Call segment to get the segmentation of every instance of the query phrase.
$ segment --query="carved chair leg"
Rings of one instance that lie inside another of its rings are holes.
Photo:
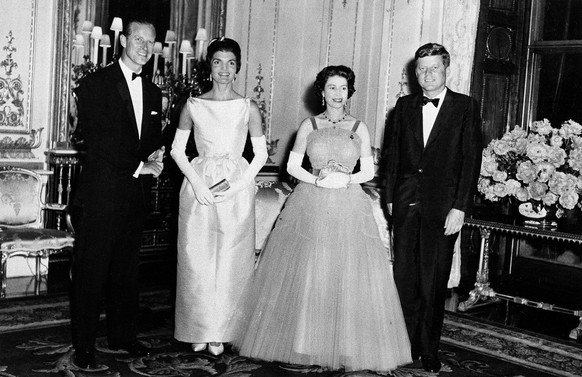
[[[5,298],[6,296],[7,280],[7,262],[8,256],[7,252],[3,251],[0,258],[0,265],[1,263],[0,272],[1,276],[0,277],[0,298]]]
[[[580,321],[577,327],[571,330],[569,337],[570,339],[577,340],[582,339],[582,317],[580,317]]]

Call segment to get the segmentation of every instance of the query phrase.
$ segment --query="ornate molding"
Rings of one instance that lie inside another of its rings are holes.
[[[34,159],[35,157],[31,150],[38,148],[41,144],[41,136],[43,128],[31,130],[28,137],[22,136],[15,138],[8,136],[4,136],[0,141],[0,159]]]
[[[38,0],[31,0],[25,4],[23,13],[30,5],[30,19],[28,25],[16,24],[11,28],[6,36],[7,44],[2,47],[6,55],[0,64],[3,69],[0,76],[0,132],[1,136],[0,143],[0,160],[8,159],[31,160],[36,158],[32,152],[33,149],[38,149],[42,143],[42,128],[33,129],[31,116],[33,105],[32,100],[36,30],[38,6]],[[15,61],[13,54],[17,51],[17,47],[12,43],[19,40],[18,49],[26,55],[28,50],[28,61],[20,63],[28,69],[24,78],[20,74],[16,74],[19,68],[19,63]],[[24,38],[25,44],[20,43]]]
[[[57,12],[57,28],[55,36],[56,55],[55,64],[52,106],[52,113],[50,119],[52,119],[52,132],[50,136],[50,141],[51,147],[60,147],[65,148],[70,147],[69,122],[69,105],[71,94],[71,47],[73,12],[73,0],[59,0]]]

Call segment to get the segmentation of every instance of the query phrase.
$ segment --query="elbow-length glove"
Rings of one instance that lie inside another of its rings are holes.
[[[299,180],[307,183],[314,184],[319,187],[335,189],[347,187],[350,177],[348,174],[337,172],[331,173],[322,179],[310,173],[301,166],[304,156],[305,155],[292,151],[291,150],[287,166],[288,173]]]
[[[268,154],[266,144],[266,139],[264,135],[257,137],[250,137],[254,156],[248,167],[238,179],[230,183],[230,188],[224,192],[220,193],[216,193],[216,197],[223,196],[227,197],[235,194],[249,185],[254,184],[254,179],[266,162],[268,158]]]
[[[177,128],[175,136],[172,144],[172,148],[170,154],[183,174],[188,180],[194,192],[196,198],[199,203],[207,205],[214,203],[214,197],[201,177],[196,172],[188,160],[186,154],[185,155],[186,146],[191,130],[185,130]]]
[[[374,178],[374,169],[373,158],[374,157],[370,156],[360,158],[360,170],[358,173],[350,175],[350,184],[356,184],[363,183],[369,181]]]

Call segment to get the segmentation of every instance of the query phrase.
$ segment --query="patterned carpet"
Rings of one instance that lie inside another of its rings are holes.
[[[146,376],[150,377],[221,376],[248,377],[299,376],[312,377],[377,376],[382,375],[369,371],[347,372],[326,370],[313,366],[288,365],[258,361],[241,357],[229,349],[218,358],[206,352],[194,353],[188,344],[178,342],[172,338],[172,317],[170,293],[166,291],[144,293],[141,298],[142,316],[143,329],[140,333],[140,341],[152,350],[152,357],[133,358],[108,349],[104,338],[99,338],[97,346],[97,358],[101,367],[98,371],[86,372],[77,369],[72,363],[72,350],[70,340],[68,299],[62,297],[5,302],[0,302],[0,377],[41,377],[59,375],[74,377],[89,377]],[[440,376],[455,377],[509,376],[514,377],[582,376],[582,348],[556,341],[474,320],[467,316],[448,313],[446,319],[440,356],[443,364]],[[425,377],[434,375],[423,371],[419,365],[414,364],[397,369],[390,375],[400,377]]]

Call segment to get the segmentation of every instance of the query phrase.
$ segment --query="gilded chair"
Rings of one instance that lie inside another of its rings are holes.
[[[54,229],[43,228],[43,210],[51,210],[66,211],[66,205],[52,204],[45,203],[46,179],[37,173],[27,169],[12,167],[0,167],[0,245],[1,257],[0,280],[1,284],[0,293],[0,298],[6,297],[7,275],[7,263],[10,258],[18,256],[35,258],[35,294],[39,295],[41,284],[41,258],[67,250],[72,250],[74,239],[72,233]]]

